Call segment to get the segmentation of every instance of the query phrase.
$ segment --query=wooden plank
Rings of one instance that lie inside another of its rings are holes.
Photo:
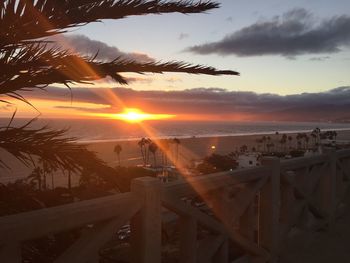
[[[245,212],[240,219],[239,230],[240,234],[252,242],[255,242],[255,232],[257,229],[257,225],[256,220],[257,216],[255,213],[255,205],[253,201],[252,203],[250,203]]]
[[[291,223],[293,211],[296,200],[294,194],[294,185],[295,173],[292,171],[287,171],[282,178],[284,179],[281,185],[281,207],[280,214],[281,228],[284,224],[284,226],[289,226]]]
[[[232,263],[250,263],[252,262],[249,256],[245,255],[246,256],[242,256],[239,258],[234,260]]]
[[[280,198],[280,162],[279,158],[271,157],[263,159],[263,165],[270,168],[271,175],[269,180],[262,189],[260,193],[259,220],[259,245],[269,251],[271,256],[271,262],[276,262],[277,260],[279,241],[279,236],[280,232],[279,228]]]
[[[350,150],[348,149],[341,149],[343,150],[338,150],[336,153],[337,158],[350,158]]]
[[[199,242],[198,251],[198,263],[211,263],[216,253],[225,240],[225,237],[222,235],[218,236],[212,236],[202,240]]]
[[[288,184],[293,187],[293,192],[295,192],[299,197],[304,199],[305,205],[306,203],[315,215],[322,218],[326,218],[328,214],[317,202],[315,193],[305,193],[302,189],[298,188],[301,187],[295,183],[294,179],[290,181],[290,177],[285,176],[283,181],[289,182]],[[282,192],[281,197],[283,197],[284,193],[283,194]],[[288,211],[283,211],[284,214]],[[283,209],[283,207],[280,208]]]
[[[101,223],[95,226],[91,229],[86,230],[83,234],[82,237],[63,253],[54,263],[90,263],[98,262],[99,256],[99,251],[101,247],[115,235],[118,229],[122,226],[138,211],[138,207],[130,207],[130,209],[125,211],[125,213],[121,214],[118,218],[110,220],[107,222]]]
[[[216,254],[214,255],[213,262],[218,263],[228,263],[229,261],[229,245],[228,238],[226,237],[224,237],[224,240],[218,250]]]
[[[192,217],[188,216],[181,216],[179,220],[180,232],[180,262],[189,263],[196,263],[197,261],[197,224],[196,220]]]
[[[330,225],[334,224],[336,204],[336,194],[337,170],[336,163],[337,159],[337,155],[334,149],[329,149],[326,151],[328,155],[329,164],[328,168],[323,175],[320,182],[321,194],[321,209],[327,212],[328,216],[328,220]]]
[[[142,205],[141,208],[131,220],[131,263],[161,263],[161,218],[162,214],[161,201],[161,183],[157,178],[147,177],[143,178],[138,178],[133,180],[131,186],[132,193],[134,193],[139,199]]]
[[[37,210],[29,212],[6,216],[0,218],[0,244],[6,243],[10,240],[27,240],[36,238],[66,230],[109,219],[118,215],[134,207],[139,208],[140,205],[137,199],[130,193],[125,193],[91,200],[78,202],[50,208]]]
[[[236,170],[228,172],[224,172],[207,175],[196,178],[189,178],[185,180],[171,183],[165,184],[164,191],[168,193],[172,193],[173,196],[185,196],[190,195],[194,193],[201,195],[214,190],[227,186],[232,185],[236,185],[256,180],[263,177],[267,174],[269,170],[264,167],[254,167],[240,170]]]
[[[250,189],[246,189],[241,193],[239,193],[237,197],[234,198],[234,204],[233,208],[234,212],[230,222],[233,225],[240,217],[254,200],[256,196],[256,194],[264,185],[269,180],[269,176],[267,175],[262,178],[256,182],[254,184]]]
[[[269,257],[267,253],[264,249],[260,248],[255,244],[240,235],[237,231],[232,228],[225,226],[213,218],[188,205],[185,204],[179,200],[175,198],[170,194],[163,193],[162,200],[165,207],[171,210],[180,215],[186,216],[191,216],[195,218],[197,222],[206,227],[216,232],[217,233],[221,233],[228,236],[229,238],[239,246],[247,251],[247,253],[265,258]]]
[[[327,155],[325,154],[321,154],[319,155],[307,157],[300,157],[281,161],[281,169],[282,171],[291,170],[302,168],[306,166],[314,165],[320,163],[321,163],[327,160]]]
[[[0,247],[0,262],[16,263],[22,263],[21,256],[21,250],[20,243],[9,243],[2,247]]]

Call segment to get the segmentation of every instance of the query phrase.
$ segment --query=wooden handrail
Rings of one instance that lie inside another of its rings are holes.
[[[131,210],[135,212],[140,209],[141,205],[137,198],[131,193],[123,193],[91,200],[83,201],[50,208],[41,209],[2,217],[0,217],[0,245],[7,243],[11,240],[15,240],[20,241],[38,238],[50,234],[83,226],[116,217],[123,211]]]
[[[205,175],[206,176],[200,176],[193,178],[187,178],[183,180],[169,183],[165,184],[163,190],[170,194],[174,196],[185,196],[194,194],[198,194],[198,190],[206,191],[207,192],[226,186],[231,185],[238,185],[252,181],[257,180],[269,174],[269,169],[266,167],[253,167],[251,168],[241,169],[232,171],[228,171]]]
[[[277,158],[268,158],[263,161],[263,166],[218,173],[192,178],[161,185],[156,178],[139,178],[134,180],[130,192],[60,206],[0,217],[0,261],[21,262],[20,253],[20,242],[71,229],[101,222],[103,223],[94,227],[89,235],[83,236],[59,258],[57,262],[82,262],[91,257],[98,258],[98,249],[111,235],[114,230],[129,220],[131,227],[131,259],[133,263],[161,263],[162,206],[175,213],[180,219],[180,226],[184,228],[180,236],[180,257],[192,263],[204,257],[198,249],[191,254],[191,250],[215,245],[207,254],[217,253],[215,258],[220,258],[220,262],[228,263],[228,239],[239,245],[246,253],[246,257],[259,257],[262,262],[276,262],[281,238],[296,221],[302,210],[307,206],[312,208],[316,214],[325,211],[322,217],[323,223],[332,224],[340,196],[348,185],[343,175],[349,166],[350,150],[329,151],[324,154],[281,161]],[[198,209],[181,201],[182,196],[209,196],[208,202],[218,206],[215,217],[209,216]],[[216,234],[212,243],[197,239],[198,225],[206,227]],[[258,220],[248,220],[249,224],[254,224],[247,233],[247,224],[243,225],[248,236],[241,233],[242,229],[235,228],[235,224],[241,224],[239,220],[257,216]],[[237,196],[232,197],[232,191],[237,191]],[[210,201],[210,195],[216,195],[217,199],[214,198]],[[314,193],[313,188],[317,188],[318,193]],[[314,203],[312,198],[316,198],[318,202]],[[226,203],[221,208],[219,203]],[[224,189],[228,189],[227,196]],[[253,236],[256,230],[257,236]]]

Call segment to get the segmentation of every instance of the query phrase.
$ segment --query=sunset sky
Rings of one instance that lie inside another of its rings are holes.
[[[121,113],[125,107],[139,108],[146,112],[162,114],[175,114],[184,119],[212,119],[229,117],[234,120],[253,120],[258,119],[275,120],[302,119],[298,113],[308,107],[312,107],[309,119],[325,117],[324,112],[331,110],[338,113],[340,118],[346,119],[350,110],[350,0],[297,0],[293,1],[271,0],[262,1],[258,0],[241,1],[221,0],[221,7],[204,14],[185,15],[175,14],[142,16],[113,21],[109,20],[73,29],[65,37],[64,43],[59,39],[61,45],[86,54],[94,54],[99,51],[99,59],[111,60],[120,55],[143,61],[160,61],[178,60],[238,71],[242,76],[212,76],[177,74],[148,75],[127,75],[130,84],[123,87],[108,80],[101,81],[92,86],[75,86],[72,103],[68,90],[55,84],[48,92],[38,92],[25,94],[41,113],[43,117],[61,117],[68,114],[72,117],[86,116],[92,113]],[[20,116],[35,116],[37,111],[27,106],[17,105]],[[9,116],[14,107],[9,105],[0,107],[0,116]],[[106,88],[113,88],[109,92]]]

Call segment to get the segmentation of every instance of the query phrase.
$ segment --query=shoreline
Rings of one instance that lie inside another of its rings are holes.
[[[280,135],[285,134],[310,133],[313,131],[311,130],[291,130],[287,131],[278,131],[264,132],[239,133],[216,134],[211,134],[195,135],[189,136],[191,135],[171,136],[162,136],[150,138],[150,139],[159,140],[178,138],[179,139],[193,139],[197,138],[204,139],[208,138],[207,139],[215,137],[230,137],[253,136],[276,135],[276,132]],[[89,140],[77,140],[76,143],[83,144],[105,143],[112,142],[138,141],[138,140],[142,139],[142,137],[138,137],[136,138],[129,138],[111,139]],[[333,129],[322,129],[322,131],[350,131],[350,128],[335,128]]]
[[[253,147],[257,147],[256,139],[261,139],[262,136],[267,135],[271,137],[271,142],[275,143],[276,148],[283,147],[278,142],[284,132],[280,132],[277,136],[274,131],[273,133],[268,133],[244,135],[219,136],[201,137],[194,137],[180,138],[180,143],[178,146],[178,161],[184,166],[201,159],[213,153],[221,154],[223,155],[239,149],[240,146],[247,145],[249,150]],[[115,145],[119,144],[123,148],[120,154],[121,166],[135,166],[143,163],[140,148],[137,143],[137,139],[132,140],[105,141],[103,142],[92,142],[85,145],[88,149],[96,153],[98,157],[105,161],[107,165],[114,167],[118,166],[118,159],[114,151]],[[21,163],[12,156],[0,149],[0,155],[3,161],[11,167],[11,170],[0,168],[0,184],[4,179],[7,181],[14,181],[18,179],[27,177],[34,168],[28,167]],[[350,129],[338,130],[337,140],[350,140]],[[171,144],[168,153],[170,157],[174,157],[176,153],[176,145]],[[162,162],[162,157],[161,150],[156,151],[156,160],[158,165]],[[66,182],[67,175],[61,174],[56,177],[55,181],[59,181]],[[296,144],[295,136],[297,133],[289,132],[285,134],[293,135],[292,147]],[[150,163],[153,164],[154,156],[150,155]]]

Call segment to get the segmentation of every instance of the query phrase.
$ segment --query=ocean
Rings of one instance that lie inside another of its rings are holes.
[[[57,129],[68,129],[67,136],[76,137],[78,141],[85,142],[113,141],[122,140],[133,140],[145,137],[168,138],[176,137],[180,138],[195,137],[226,136],[264,134],[273,134],[277,131],[281,133],[302,132],[311,131],[318,126],[322,130],[350,130],[350,123],[329,123],[307,122],[221,122],[185,121],[146,121],[140,124],[134,123],[127,123],[119,120],[95,119],[39,119],[31,124],[31,127],[40,127],[44,125]],[[13,126],[19,126],[25,124],[29,119],[14,119]],[[6,126],[9,120],[7,119],[0,119],[0,126]]]

